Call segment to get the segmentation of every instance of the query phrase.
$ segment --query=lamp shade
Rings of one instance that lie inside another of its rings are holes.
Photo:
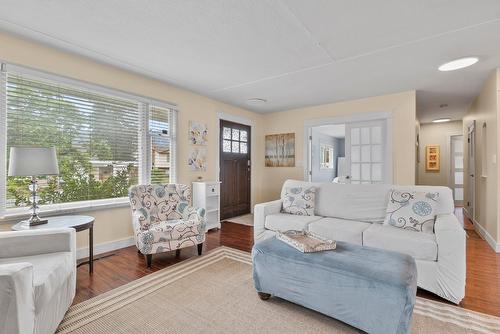
[[[56,151],[54,147],[50,148],[11,147],[10,154],[8,176],[28,176],[51,175],[55,175],[59,174],[58,163],[56,155]]]

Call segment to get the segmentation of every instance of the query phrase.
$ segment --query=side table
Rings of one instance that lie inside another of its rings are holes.
[[[66,216],[62,216],[48,217],[48,223],[34,226],[30,226],[28,221],[21,221],[10,228],[15,231],[26,230],[40,229],[63,228],[74,228],[78,232],[83,231],[89,229],[89,260],[78,264],[78,266],[89,263],[89,273],[92,274],[93,272],[93,225],[95,220],[94,217],[81,215],[68,215]]]

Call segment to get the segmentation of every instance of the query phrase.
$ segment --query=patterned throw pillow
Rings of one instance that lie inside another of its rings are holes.
[[[285,194],[283,198],[282,212],[297,215],[314,216],[315,191],[315,187],[311,187],[305,188],[298,186],[296,187],[289,187],[285,188]]]
[[[408,230],[433,234],[434,232],[434,225],[436,214],[436,205],[439,199],[439,193],[435,193],[397,190],[392,189],[389,193],[389,201],[386,213],[387,213],[384,224]]]

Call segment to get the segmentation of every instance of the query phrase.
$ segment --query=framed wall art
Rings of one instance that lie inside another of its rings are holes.
[[[265,167],[295,167],[295,133],[287,133],[285,134],[281,134],[265,135]]]
[[[440,171],[440,149],[439,145],[430,145],[426,146],[426,171]]]

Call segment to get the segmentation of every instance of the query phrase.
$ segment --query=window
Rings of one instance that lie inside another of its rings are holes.
[[[227,127],[223,127],[223,152],[232,153],[248,154],[248,132],[245,130],[236,129]]]
[[[333,159],[333,146],[325,144],[320,144],[320,168],[323,169],[332,169],[334,168]]]
[[[174,132],[175,110],[139,98],[125,97],[120,93],[115,94],[102,93],[74,85],[61,83],[57,80],[47,80],[29,75],[10,73],[1,73],[0,101],[6,98],[6,112],[0,108],[0,123],[7,127],[6,135],[0,132],[2,149],[6,153],[7,161],[1,162],[8,166],[10,146],[25,146],[56,147],[60,172],[59,176],[42,176],[38,178],[39,188],[39,204],[44,205],[126,197],[130,186],[141,182],[167,183],[173,181],[174,172],[172,155],[175,151],[172,147],[175,143]],[[25,207],[29,204],[28,177],[5,177],[6,183],[0,180],[0,213],[6,209]],[[0,168],[2,175],[8,171],[4,168]]]

